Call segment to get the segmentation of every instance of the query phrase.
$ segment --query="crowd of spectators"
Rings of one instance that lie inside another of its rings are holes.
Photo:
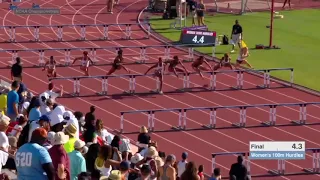
[[[195,162],[189,161],[187,152],[181,153],[181,160],[178,160],[175,155],[159,151],[157,143],[153,141],[146,127],[142,126],[135,145],[139,147],[136,152],[132,150],[129,140],[116,135],[112,135],[104,128],[103,121],[95,116],[95,107],[91,106],[88,113],[84,114],[78,111],[74,112],[66,110],[64,106],[56,102],[56,97],[63,95],[63,87],[58,91],[54,93],[54,85],[50,82],[47,90],[36,97],[29,92],[26,86],[22,81],[21,74],[14,74],[13,82],[9,86],[1,84],[0,91],[0,169],[7,169],[15,173],[18,180],[40,180],[45,179],[54,180],[82,180],[97,179],[120,180],[200,180],[208,179],[215,180],[221,180],[220,168],[216,168],[211,177],[205,176],[203,165],[197,166]],[[244,180],[247,179],[247,172],[246,168],[243,164],[243,158],[239,155],[238,162],[232,165],[230,171],[230,179]],[[1,173],[0,179],[10,179],[5,173]]]

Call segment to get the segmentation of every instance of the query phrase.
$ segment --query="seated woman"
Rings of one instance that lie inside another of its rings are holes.
[[[228,53],[225,53],[223,57],[221,59],[219,63],[214,66],[214,71],[215,71],[223,67],[229,67],[232,71],[234,68],[231,64],[231,59]]]

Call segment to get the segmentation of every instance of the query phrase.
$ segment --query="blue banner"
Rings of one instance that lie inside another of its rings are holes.
[[[305,151],[250,151],[250,154],[249,159],[256,160],[298,160],[305,159]]]

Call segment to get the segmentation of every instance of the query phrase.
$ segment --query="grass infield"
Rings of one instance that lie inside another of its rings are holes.
[[[273,44],[278,46],[282,49],[276,50],[257,50],[253,49],[256,44],[260,44],[269,45],[269,29],[265,27],[270,24],[270,13],[265,12],[255,13],[250,13],[240,16],[221,14],[205,17],[205,22],[208,26],[210,30],[215,31],[220,35],[227,35],[230,39],[231,29],[235,20],[238,19],[244,30],[243,36],[246,43],[251,50],[248,60],[256,69],[290,67],[294,67],[294,82],[301,85],[315,90],[320,91],[320,58],[319,54],[320,50],[320,33],[316,31],[320,30],[320,23],[318,23],[320,15],[320,11],[316,9],[308,9],[304,10],[283,11],[279,13],[285,16],[283,19],[274,19],[274,33]],[[154,30],[163,36],[173,41],[179,40],[180,34],[180,30],[170,29],[170,24],[174,20],[164,20],[159,16],[152,16],[150,21]],[[223,55],[222,54],[231,50],[231,45],[223,45],[216,48],[218,58]],[[271,75],[285,80],[289,80],[290,74],[288,71],[280,72],[272,72]],[[207,54],[211,54],[211,48],[198,48],[199,51]],[[232,54],[233,63],[235,61],[238,51]],[[191,20],[188,19],[188,26],[191,26]]]

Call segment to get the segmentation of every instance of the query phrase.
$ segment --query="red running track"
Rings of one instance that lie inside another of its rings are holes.
[[[120,121],[120,111],[159,108],[194,107],[201,106],[230,105],[272,103],[308,102],[319,101],[319,97],[291,88],[283,88],[279,89],[251,90],[206,92],[124,97],[118,96],[113,98],[108,96],[102,97],[63,98],[58,101],[71,110],[87,111],[90,105],[95,105],[97,109],[97,116],[103,119],[109,130],[118,129]],[[222,152],[248,151],[249,141],[292,141],[299,140],[306,141],[307,148],[313,148],[320,147],[319,132],[319,125],[314,126],[253,128],[249,129],[233,129],[156,133],[152,134],[152,139],[158,142],[160,150],[178,155],[185,151],[189,152],[190,158],[198,163],[206,166],[205,172],[209,174],[211,170],[211,152]],[[135,22],[141,9],[146,6],[147,2],[129,0],[121,1],[119,6],[115,8],[114,14],[105,14],[106,10],[105,1],[97,0],[88,3],[84,0],[72,1],[51,0],[34,2],[44,6],[61,8],[62,16],[16,16],[4,9],[0,10],[2,25],[24,25],[73,24],[85,23],[89,24],[98,23],[120,23]],[[154,39],[144,40],[79,42],[2,44],[2,49],[17,48],[52,48],[98,46],[137,45],[156,45],[162,43]],[[46,89],[47,83],[46,74],[38,68],[25,69],[24,80],[30,89],[39,94]],[[177,115],[173,113],[158,115],[155,123],[156,130],[167,129],[177,124]],[[140,126],[147,123],[145,115],[131,115],[126,117],[124,126],[126,131],[137,131]],[[208,113],[200,111],[188,114],[187,127],[194,128],[208,123]],[[218,114],[217,126],[228,126],[232,123],[238,122],[239,116],[238,111],[226,110]],[[253,125],[268,120],[268,109],[258,109],[248,110],[247,123]],[[285,123],[298,117],[298,108],[277,108],[277,123]],[[253,161],[251,167],[252,174],[265,174],[267,170],[277,168],[277,161]],[[93,94],[101,89],[101,80],[83,80],[81,84],[81,94]],[[300,172],[302,168],[311,166],[311,158],[309,154],[305,160],[295,161],[287,161],[286,168],[288,172]],[[124,79],[110,81],[109,91],[112,93],[121,92],[128,89],[128,80]],[[164,91],[181,88],[182,80],[174,77],[165,77]],[[145,78],[137,82],[137,91],[148,91],[154,89],[155,81],[151,78]],[[59,76],[64,77],[83,74],[78,67],[57,68]],[[226,175],[231,164],[235,161],[235,157],[217,158],[218,166],[222,168],[222,173]],[[29,52],[20,54],[25,65],[37,65],[38,54]],[[232,82],[236,82],[235,75],[230,74],[219,77],[218,87],[229,87]],[[308,121],[319,122],[319,106],[309,106],[308,111]],[[245,75],[244,86],[249,87],[262,83],[262,79],[251,75]],[[110,66],[91,67],[91,75],[103,75],[109,70]],[[129,69],[134,73],[144,73],[150,65],[129,65]],[[99,61],[108,61],[115,56],[115,52],[106,51],[99,55]],[[80,31],[70,28],[64,38],[74,39],[79,36]],[[32,39],[32,28],[28,31],[16,36],[22,40]],[[208,78],[205,82],[197,76],[193,76],[190,81],[198,86],[208,83]],[[132,56],[138,56],[139,52],[135,49],[124,51],[128,62]],[[40,38],[52,38],[57,37],[51,29],[46,29]],[[72,81],[65,80],[61,82],[67,92],[72,92]],[[88,37],[92,39],[102,35],[97,29],[92,28]],[[11,56],[7,54],[1,57],[0,66],[5,67]],[[288,176],[290,177],[262,178],[257,179],[301,179],[301,176]],[[1,78],[9,80],[9,70],[1,70]],[[20,6],[30,7],[33,1],[23,1]],[[51,55],[58,57],[64,55],[54,50],[47,57]],[[137,37],[145,35],[142,30],[133,33]],[[120,32],[118,28],[118,32],[114,32],[110,37],[119,38]],[[151,48],[148,52],[160,54],[160,50]],[[319,179],[319,176],[313,175],[304,178],[313,179]],[[151,55],[149,60],[156,61],[157,56]],[[132,139],[136,139],[137,135],[126,135]],[[81,51],[77,54],[72,54],[73,57],[81,55]],[[180,51],[174,50],[174,53],[184,54]],[[272,86],[281,86],[273,82]],[[1,40],[8,36],[2,35]],[[191,65],[186,64],[189,70]]]

